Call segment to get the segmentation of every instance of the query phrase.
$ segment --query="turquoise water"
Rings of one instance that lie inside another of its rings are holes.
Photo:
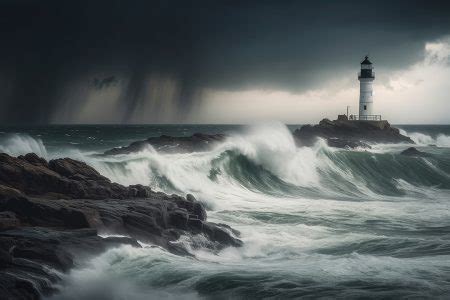
[[[194,257],[178,257],[160,249],[144,245],[141,250],[125,246],[111,250],[67,274],[60,288],[61,292],[51,299],[188,299],[319,298],[446,298],[450,291],[450,125],[435,126],[413,125],[398,126],[417,143],[417,149],[433,154],[428,158],[405,157],[398,154],[411,145],[374,145],[371,150],[346,150],[329,148],[322,141],[311,147],[296,147],[289,132],[299,127],[273,123],[254,126],[204,125],[135,125],[131,126],[107,125],[59,125],[36,127],[0,127],[0,150],[16,155],[32,151],[48,159],[67,156],[86,161],[112,180],[124,184],[140,183],[168,193],[193,194],[207,206],[209,220],[228,224],[240,231],[244,246],[240,248],[228,248],[216,254],[202,247],[202,236],[183,236],[180,241]],[[230,136],[226,141],[208,152],[185,154],[160,154],[150,148],[139,153],[109,157],[99,157],[95,155],[109,148],[126,145],[133,141],[163,134],[182,136],[196,132],[211,133],[225,132]]]

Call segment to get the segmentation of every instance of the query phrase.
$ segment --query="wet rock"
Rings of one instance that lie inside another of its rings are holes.
[[[410,147],[400,153],[400,154],[405,156],[420,157],[431,157],[432,155],[432,154],[425,152],[420,151],[418,150],[414,147]]]
[[[156,192],[142,185],[134,185],[127,187],[111,182],[85,163],[66,158],[47,162],[33,154],[29,154],[15,158],[5,154],[0,154],[0,293],[12,299],[38,299],[43,295],[55,292],[54,283],[61,279],[50,269],[67,271],[84,258],[100,253],[111,247],[125,244],[140,248],[138,240],[162,247],[178,255],[190,255],[181,242],[177,244],[177,239],[184,235],[188,236],[201,235],[208,237],[211,242],[210,246],[214,251],[230,246],[241,246],[242,242],[237,237],[236,231],[225,225],[206,222],[207,216],[203,205],[190,194],[184,197]],[[129,237],[113,237],[103,238],[98,236],[98,232],[124,235]]]
[[[63,271],[66,271],[73,267],[73,257],[67,252],[57,247],[51,243],[40,243],[36,245],[27,245],[30,243],[24,243],[21,245],[15,245],[11,252],[12,256],[26,259],[38,262],[46,263],[48,265],[56,268]]]
[[[233,237],[227,229],[228,228],[218,226],[215,224],[209,224],[207,223],[203,225],[203,231],[207,236],[209,239],[222,245],[231,245],[237,247],[243,246],[242,245],[242,241]]]
[[[40,299],[44,296],[56,292],[54,285],[61,278],[52,270],[67,271],[83,259],[102,252],[111,247],[123,244],[128,244],[136,247],[140,247],[137,241],[127,238],[100,238],[95,230],[58,230],[34,227],[36,228],[26,228],[4,231],[0,232],[0,291],[2,299]]]
[[[20,156],[17,158],[25,160],[31,164],[38,166],[48,167],[48,164],[46,160],[38,156],[37,154],[33,153],[29,153],[23,156]]]
[[[21,278],[16,275],[8,273],[2,272],[0,270],[0,293],[4,299],[9,299],[32,300],[37,300],[41,298],[39,290],[36,287],[33,282]]]
[[[24,196],[25,195],[18,190],[7,186],[5,186],[0,184],[0,199],[14,197]]]
[[[169,215],[169,223],[175,227],[183,229],[185,229],[187,228],[188,216],[187,212],[184,210],[176,210]]]
[[[68,158],[58,159],[52,160],[48,163],[49,169],[54,171],[60,175],[66,177],[70,178],[76,175],[78,180],[85,179],[90,179],[102,182],[111,182],[107,178],[101,175],[93,168],[89,166],[85,163]]]
[[[151,195],[151,191],[149,188],[139,184],[135,185],[131,185],[130,184],[129,189],[134,191],[132,192],[133,196],[134,197],[145,198],[150,196]]]
[[[50,202],[48,203],[44,202],[42,203],[34,201],[26,197],[12,197],[0,201],[0,211],[8,211],[13,212],[18,219],[24,224],[36,226],[60,227],[73,229],[76,228],[82,228],[89,227],[89,223],[85,215],[82,211],[68,207],[54,205]]]
[[[215,225],[219,227],[224,228],[230,231],[233,235],[238,237],[240,236],[240,232],[237,230],[236,230],[230,226],[226,224],[220,223],[216,223],[208,222],[211,224]]]
[[[191,230],[197,233],[197,232],[201,232],[203,229],[203,223],[200,219],[194,218],[189,218],[187,222],[187,227]]]
[[[20,220],[19,220],[14,212],[8,211],[4,211],[0,212],[0,231],[17,227],[19,227],[21,224]]]
[[[52,160],[47,164],[42,158],[38,158],[35,154],[29,154],[15,158],[0,152],[0,185],[10,189],[14,190],[27,195],[56,199],[58,198],[71,199],[75,198],[98,199],[115,198],[119,199],[133,197],[147,197],[150,193],[151,189],[140,185],[125,187],[116,183],[111,183],[109,179],[101,175],[93,168],[84,163],[68,158]]]
[[[207,214],[205,209],[202,204],[196,201],[194,197],[193,196],[188,198],[190,198],[190,200],[186,200],[182,198],[177,197],[172,200],[177,204],[177,206],[185,209],[190,213],[194,215],[199,219],[203,221],[205,221],[207,217]]]
[[[12,262],[12,258],[11,254],[7,251],[3,249],[0,249],[0,268],[3,268],[11,264]]]
[[[201,227],[203,234],[204,224],[194,220],[206,222],[207,216],[205,208],[190,194],[185,198],[175,195],[167,195],[163,193],[153,192],[150,188],[140,185],[134,185],[127,187],[111,182],[87,164],[69,158],[52,160],[47,164],[43,159],[31,154],[16,158],[0,153],[0,212],[9,212],[3,214],[0,224],[6,227],[12,227],[20,225],[72,229],[91,228],[125,234],[149,241],[164,247],[168,243],[164,238],[166,230],[188,231],[193,227],[197,232]],[[223,246],[235,245],[234,239],[223,239]],[[223,227],[211,223],[205,230]],[[38,189],[36,182],[40,180]],[[53,197],[59,198],[56,202]]]
[[[151,146],[158,152],[171,153],[185,153],[205,151],[209,150],[213,146],[220,142],[225,140],[226,135],[222,134],[208,134],[196,133],[191,136],[185,137],[176,137],[164,135],[157,137],[151,137],[146,140],[134,142],[127,146],[115,148],[105,151],[103,155],[111,155],[126,154],[143,151]]]
[[[190,202],[195,202],[197,201],[195,197],[191,194],[187,194],[186,196],[186,200]]]
[[[328,146],[338,148],[351,148],[349,149],[362,148],[371,149],[371,147],[369,144],[359,141],[351,140],[336,138],[327,138],[326,141]]]

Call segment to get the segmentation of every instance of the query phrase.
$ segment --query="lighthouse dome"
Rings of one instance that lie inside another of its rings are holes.
[[[367,57],[366,55],[365,58],[361,63],[361,65],[371,65],[372,63],[369,59],[368,55]]]

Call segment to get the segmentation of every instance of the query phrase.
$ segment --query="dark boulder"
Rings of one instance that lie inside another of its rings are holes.
[[[418,150],[414,147],[411,147],[401,152],[400,153],[400,154],[405,156],[420,157],[431,157],[432,155],[432,154],[425,152],[420,151]]]
[[[60,190],[63,187],[67,186],[68,181],[60,176],[59,174],[49,169],[48,167],[41,164],[34,164],[25,159],[28,156],[23,156],[16,158],[8,155],[4,153],[0,153],[0,184],[20,191],[21,192],[27,194],[42,194],[49,190],[56,191]]]
[[[187,194],[186,196],[186,200],[190,202],[195,202],[197,201],[195,197],[191,194]]]
[[[48,164],[49,169],[54,171],[62,176],[69,178],[74,177],[72,176],[77,176],[77,179],[90,179],[98,181],[111,182],[107,178],[101,175],[93,168],[89,166],[85,163],[68,158],[59,159],[51,160]]]
[[[230,230],[229,229],[225,227],[219,226],[216,224],[204,224],[203,226],[203,230],[210,240],[211,240],[220,244],[232,245],[233,246],[238,247],[242,246],[242,241],[233,237]]]
[[[19,220],[14,212],[8,211],[1,211],[0,214],[0,231],[17,227],[19,227],[21,224],[20,220]]]
[[[38,156],[37,154],[33,153],[29,153],[23,156],[19,156],[18,158],[26,161],[33,165],[38,166],[48,167],[48,164],[46,160]]]

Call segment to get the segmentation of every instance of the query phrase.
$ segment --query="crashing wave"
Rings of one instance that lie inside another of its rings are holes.
[[[398,187],[398,180],[421,186],[435,186],[446,189],[450,187],[450,166],[436,157],[424,159],[416,159],[385,152],[376,152],[340,150],[326,146],[325,142],[320,140],[311,147],[297,147],[289,130],[283,124],[274,124],[249,127],[245,132],[233,135],[208,152],[173,154],[160,153],[149,147],[140,152],[108,157],[86,158],[104,175],[115,181],[123,184],[140,183],[165,192],[187,192],[196,194],[201,199],[228,199],[228,195],[233,194],[239,197],[246,195],[266,195],[290,197],[304,197],[317,198],[324,197],[345,198],[362,196],[375,199],[384,196],[405,195],[404,190]],[[218,203],[208,203],[213,206]]]
[[[416,144],[421,145],[434,145],[440,147],[450,147],[450,136],[448,136],[444,134],[439,134],[435,137],[422,133],[416,132],[408,132],[402,129],[401,128],[401,133],[411,138]]]
[[[7,134],[7,135],[0,137],[0,152],[3,152],[13,156],[23,155],[31,152],[35,153],[41,157],[48,158],[47,150],[43,143],[41,139],[32,137],[28,135],[24,134]]]

